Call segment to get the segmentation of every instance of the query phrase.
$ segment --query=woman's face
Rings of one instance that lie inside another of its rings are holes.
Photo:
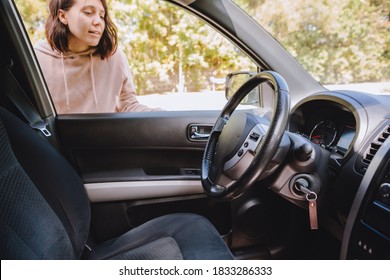
[[[59,13],[59,18],[62,23],[68,26],[70,32],[68,36],[68,46],[71,51],[76,52],[80,52],[88,50],[89,48],[97,46],[102,36],[105,27],[105,23],[104,19],[105,15],[105,10],[100,0],[74,0],[74,4],[68,11],[60,10]]]

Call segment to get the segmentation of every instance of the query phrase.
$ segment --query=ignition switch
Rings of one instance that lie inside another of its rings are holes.
[[[314,176],[310,174],[299,173],[290,180],[289,185],[290,194],[292,194],[291,198],[295,199],[299,198],[298,199],[302,200],[305,196],[307,194],[311,192],[313,192],[318,195],[319,195],[320,191],[320,183],[318,179]]]
[[[308,180],[304,178],[299,178],[295,181],[294,185],[294,189],[300,193],[305,193],[311,192],[310,188],[310,184]]]

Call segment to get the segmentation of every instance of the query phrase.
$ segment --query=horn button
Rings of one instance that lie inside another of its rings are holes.
[[[236,112],[229,120],[223,129],[219,138],[219,142],[216,154],[215,155],[215,163],[218,164],[218,169],[222,169],[225,175],[235,180],[243,174],[252,161],[254,155],[257,147],[266,130],[266,126],[258,123],[260,120],[251,114],[240,112]]]

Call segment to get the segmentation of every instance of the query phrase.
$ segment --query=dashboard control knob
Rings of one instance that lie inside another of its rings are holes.
[[[382,183],[379,188],[379,194],[382,198],[387,199],[389,199],[390,197],[390,183]]]

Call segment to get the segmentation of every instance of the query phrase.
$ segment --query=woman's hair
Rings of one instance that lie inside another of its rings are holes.
[[[49,7],[49,16],[46,22],[45,28],[45,32],[48,43],[50,44],[52,48],[57,50],[62,53],[69,52],[68,40],[69,30],[68,26],[63,24],[59,19],[59,10],[61,9],[67,12],[73,5],[75,0],[50,0]],[[110,17],[108,11],[107,0],[100,0],[104,8],[105,12],[104,20],[105,22],[105,28],[102,36],[97,46],[95,54],[100,55],[101,59],[107,58],[115,52],[117,48],[117,29]]]

